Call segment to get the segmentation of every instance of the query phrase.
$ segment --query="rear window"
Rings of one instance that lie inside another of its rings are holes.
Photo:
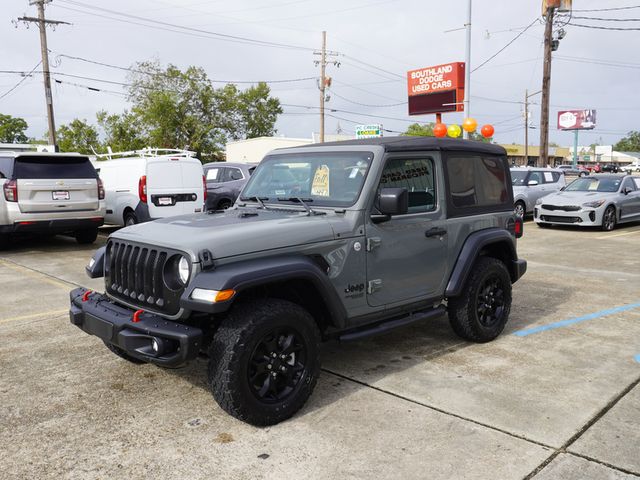
[[[449,216],[460,216],[499,211],[512,209],[513,199],[508,165],[505,157],[452,153],[445,158],[446,177],[449,193],[448,198]]]
[[[57,156],[47,156],[17,157],[16,159],[13,177],[19,179],[66,179],[97,178],[97,173],[87,157],[69,157]]]

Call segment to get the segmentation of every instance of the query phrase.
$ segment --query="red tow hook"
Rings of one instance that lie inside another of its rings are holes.
[[[145,311],[140,309],[140,310],[135,311],[132,318],[132,322],[135,323],[139,322],[140,320],[140,315]]]
[[[82,302],[86,302],[87,301],[89,297],[93,292],[92,290],[88,290],[83,294],[82,298]]]

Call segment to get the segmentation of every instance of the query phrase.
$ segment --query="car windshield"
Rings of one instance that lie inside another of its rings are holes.
[[[621,184],[622,180],[621,178],[597,178],[593,177],[591,178],[581,178],[575,180],[565,188],[565,191],[597,192],[616,192]]]
[[[528,171],[521,171],[511,170],[512,185],[515,186],[523,186],[528,173]]]
[[[373,158],[372,152],[332,152],[330,153],[297,153],[268,156],[258,166],[241,194],[243,198],[257,197],[266,202],[285,202],[298,203],[298,198],[306,202],[313,202],[313,206],[347,207],[353,205],[358,197]]]

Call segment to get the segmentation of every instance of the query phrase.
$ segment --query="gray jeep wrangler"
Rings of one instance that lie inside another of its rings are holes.
[[[498,337],[507,322],[512,299],[512,285],[526,270],[526,261],[517,258],[516,240],[522,233],[522,219],[514,215],[510,173],[505,150],[495,145],[452,139],[397,137],[321,144],[274,151],[261,162],[234,206],[223,212],[167,218],[118,230],[94,255],[86,269],[90,277],[105,277],[105,294],[79,288],[70,293],[70,319],[73,324],[100,338],[113,353],[133,363],[151,363],[164,367],[178,367],[202,354],[208,355],[208,377],[214,398],[229,414],[254,425],[272,425],[290,417],[301,408],[314,389],[320,370],[319,343],[328,339],[353,340],[448,313],[453,331],[466,340],[484,343]]]

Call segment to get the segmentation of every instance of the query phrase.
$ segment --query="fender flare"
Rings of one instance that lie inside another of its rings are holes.
[[[335,289],[326,273],[309,257],[301,256],[279,256],[275,257],[243,261],[226,265],[197,274],[189,284],[182,296],[180,302],[183,308],[195,311],[211,313],[223,313],[229,309],[237,295],[227,301],[212,304],[191,299],[191,294],[195,288],[209,289],[218,291],[232,289],[239,293],[258,286],[289,280],[301,280],[310,281],[318,292],[330,315],[331,323],[339,327],[344,326],[346,317],[346,311]]]
[[[517,281],[526,269],[526,262],[523,260],[518,260],[514,239],[508,231],[498,228],[491,228],[471,233],[465,241],[449,279],[445,292],[445,297],[455,297],[460,294],[475,262],[483,248],[493,244],[500,244],[505,245],[506,249],[505,255],[509,261],[506,265],[513,282]]]

